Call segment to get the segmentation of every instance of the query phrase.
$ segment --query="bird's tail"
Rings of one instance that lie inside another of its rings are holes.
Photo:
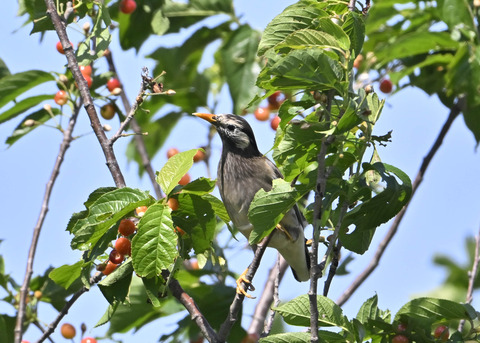
[[[300,282],[307,281],[310,279],[310,259],[309,252],[307,248],[305,240],[303,237],[299,237],[296,242],[287,245],[283,247],[278,249],[280,253],[284,258],[287,262],[291,268],[294,276],[296,280]]]

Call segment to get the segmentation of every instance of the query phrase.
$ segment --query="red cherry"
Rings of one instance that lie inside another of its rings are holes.
[[[109,120],[113,118],[114,117],[116,112],[115,107],[114,105],[109,103],[101,107],[100,112],[101,116],[105,119]]]
[[[137,6],[136,2],[133,0],[122,0],[120,3],[119,8],[120,6],[120,11],[125,14],[130,14],[135,11],[135,10]]]
[[[178,183],[179,184],[183,186],[188,184],[190,181],[190,177],[188,173],[186,174],[182,177]]]
[[[84,77],[87,82],[88,88],[90,88],[92,86],[93,82],[92,78],[90,76],[86,75],[84,75]]]
[[[242,339],[241,343],[257,343],[259,341],[260,337],[257,333],[249,333]]]
[[[259,107],[254,111],[254,115],[257,120],[261,121],[265,121],[269,119],[270,114],[270,110],[267,108]]]
[[[115,249],[114,249],[110,252],[109,257],[109,261],[113,263],[118,265],[119,264],[124,261],[124,256],[121,254]]]
[[[147,209],[147,206],[141,206],[135,209],[136,213],[139,217],[142,217],[145,213]]]
[[[107,88],[111,93],[114,89],[118,88],[121,88],[120,82],[119,80],[115,78],[111,78],[111,79],[107,81]]]
[[[282,92],[278,91],[275,92],[267,98],[269,105],[269,109],[273,110],[277,110],[279,108],[283,101],[284,101]]]
[[[119,237],[115,243],[115,248],[119,254],[120,253],[122,255],[131,255],[131,243],[129,239],[124,237]]]
[[[404,323],[399,323],[397,326],[396,331],[400,333],[403,332],[405,332],[407,329],[407,325]]]
[[[59,40],[56,44],[56,48],[59,53],[64,54],[65,54],[63,46],[61,42]],[[73,45],[70,41],[70,45],[72,45],[73,47]]]
[[[95,338],[89,337],[85,337],[87,338],[83,338],[81,341],[81,343],[97,343],[97,340]]]
[[[447,341],[449,337],[449,329],[448,327],[444,325],[441,325],[437,327],[434,332],[434,337],[441,340],[442,341]]]
[[[181,236],[185,235],[185,231],[178,226],[176,226],[174,230],[177,233]]]
[[[278,127],[281,120],[279,116],[274,116],[276,117],[273,117],[270,124],[271,124],[271,128],[276,131]]]
[[[61,333],[64,338],[68,339],[72,339],[74,338],[76,334],[76,330],[74,326],[68,323],[64,323],[61,327]]]
[[[167,202],[168,205],[172,211],[174,211],[178,210],[179,206],[179,203],[177,199],[173,198],[169,198],[169,200]]]
[[[397,335],[393,337],[392,342],[393,343],[409,343],[409,341],[408,337],[407,337],[403,335]]]
[[[363,55],[359,54],[355,59],[353,63],[353,67],[357,69],[359,69],[362,63],[363,59]]]
[[[393,84],[392,83],[389,79],[385,79],[381,81],[379,89],[384,93],[387,94],[391,92],[393,88]]]
[[[175,155],[179,153],[179,150],[175,148],[170,148],[167,152],[167,157],[168,159]]]
[[[92,67],[89,65],[85,66],[79,66],[81,72],[84,77],[87,75],[87,76],[91,76],[92,72]]]
[[[205,152],[201,150],[197,150],[197,151],[193,158],[194,163],[200,162],[200,161],[204,160],[206,155],[205,156]]]
[[[55,94],[54,99],[55,103],[59,105],[64,105],[66,104],[68,100],[68,96],[66,92],[62,90],[60,90]]]
[[[104,275],[108,275],[112,273],[117,267],[118,265],[109,261],[108,262],[105,267],[102,271],[102,272]],[[83,343],[83,340],[82,341]]]
[[[135,223],[132,220],[128,219],[122,219],[120,223],[118,229],[119,233],[124,236],[128,236],[134,233],[136,229]],[[142,212],[144,212],[146,211],[146,207],[145,206],[145,211]]]

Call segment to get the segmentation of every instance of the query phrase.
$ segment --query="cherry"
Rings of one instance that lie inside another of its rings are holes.
[[[54,99],[55,103],[59,105],[64,105],[66,104],[68,100],[68,96],[66,92],[62,90],[60,90],[55,94]]]
[[[194,270],[198,270],[199,268],[198,260],[194,259],[190,260],[190,269]]]
[[[396,332],[400,332],[398,333],[405,332],[407,329],[407,325],[404,323],[399,323],[396,328]]]
[[[204,337],[200,335],[196,338],[194,338],[190,339],[189,343],[203,343],[204,341]]]
[[[109,261],[108,262],[105,267],[102,271],[102,272],[104,275],[108,275],[112,273],[117,267],[118,265]],[[83,340],[82,341],[83,343]]]
[[[87,338],[83,338],[81,341],[81,343],[97,343],[97,340],[95,338],[89,337],[85,337]]]
[[[175,155],[179,153],[179,150],[175,148],[171,148],[167,150],[167,157],[168,159]]]
[[[111,79],[107,81],[107,88],[111,93],[114,89],[118,88],[121,88],[120,82],[119,80],[115,78],[111,78]]]
[[[141,206],[135,209],[136,213],[139,217],[142,217],[145,213],[147,209],[147,206]]]
[[[70,324],[66,323],[64,323],[61,327],[61,333],[64,338],[68,339],[72,339],[74,338],[76,334],[76,330],[75,327]]]
[[[197,151],[193,158],[194,163],[200,162],[200,161],[204,160],[206,156],[205,152],[201,150],[197,150]]]
[[[169,198],[167,202],[168,205],[172,211],[174,211],[178,210],[179,206],[179,203],[177,199],[173,198]]]
[[[110,252],[109,257],[109,261],[113,263],[118,265],[119,264],[124,261],[124,256],[121,254],[115,249],[114,249]],[[107,266],[108,268],[108,265]]]
[[[88,88],[92,88],[91,87],[93,83],[93,81],[91,77],[92,76],[87,75],[83,75],[85,80],[87,81]]]
[[[185,231],[179,227],[177,225],[174,230],[175,232],[181,236],[185,235]]]
[[[257,120],[261,121],[265,121],[269,119],[270,114],[270,110],[267,108],[259,107],[254,111],[254,115]]]
[[[259,334],[255,333],[249,333],[242,339],[241,343],[257,343],[260,338]]]
[[[109,103],[101,107],[100,112],[101,116],[105,119],[109,120],[113,118],[114,117],[116,112],[115,107],[113,104]]]
[[[34,297],[38,300],[41,299],[41,298],[43,295],[42,291],[38,290],[37,289],[34,293]]]
[[[278,116],[274,116],[276,117],[273,117],[270,123],[272,129],[276,131],[278,127],[281,120],[282,119]]]
[[[84,77],[87,76],[91,76],[92,72],[92,67],[89,65],[85,66],[79,66],[81,72]]]
[[[124,236],[128,236],[134,233],[136,229],[135,223],[132,220],[128,219],[122,219],[120,223],[118,229],[119,233]],[[146,205],[145,207],[145,211],[142,212],[145,212],[146,210]],[[138,207],[137,210],[138,212]]]
[[[448,327],[444,325],[441,325],[437,327],[434,332],[434,337],[441,340],[442,341],[447,341],[449,337],[449,329]]]
[[[403,335],[397,335],[393,337],[392,342],[393,343],[409,343],[409,341],[408,337],[407,337]]]
[[[122,255],[131,255],[131,243],[129,239],[124,237],[121,237],[117,239],[115,243],[115,250]]]
[[[61,42],[59,40],[56,44],[56,48],[59,53],[64,54],[65,54],[64,49]],[[70,45],[72,45],[73,47],[73,45],[70,41]]]
[[[362,63],[363,59],[363,55],[359,54],[355,59],[353,63],[353,67],[357,69],[359,69]]]
[[[190,177],[188,173],[186,174],[182,177],[178,183],[179,184],[183,186],[187,185],[190,181]]]
[[[135,10],[137,6],[136,2],[133,0],[122,0],[119,5],[121,13],[130,14],[135,11]]]
[[[379,87],[382,92],[387,94],[391,92],[393,88],[393,86],[392,82],[388,79],[383,79],[380,84],[380,87]]]
[[[274,110],[278,110],[278,109],[284,100],[283,98],[282,100],[282,92],[278,91],[275,92],[267,98],[267,100],[269,104],[269,109]]]

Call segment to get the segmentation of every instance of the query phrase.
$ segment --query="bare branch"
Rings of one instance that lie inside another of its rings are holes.
[[[229,334],[231,329],[235,323],[237,319],[238,312],[240,309],[245,296],[237,293],[230,307],[229,313],[226,319],[219,329],[218,336],[220,342],[225,342]],[[263,256],[264,252],[270,241],[271,237],[275,234],[275,230],[268,235],[256,249],[254,257],[248,269],[247,273],[245,277],[248,281],[252,281],[253,278],[259,266],[261,260]]]
[[[115,156],[113,149],[108,140],[99,119],[88,88],[87,82],[80,71],[78,63],[75,56],[73,48],[69,41],[67,34],[65,25],[57,11],[54,0],[45,0],[47,11],[47,15],[51,18],[52,22],[62,44],[68,63],[68,67],[72,73],[76,83],[78,86],[85,108],[90,120],[92,128],[100,144],[106,159],[106,163],[117,187],[125,187],[125,181]]]
[[[416,191],[423,180],[423,178],[428,167],[434,156],[442,144],[443,140],[455,119],[461,112],[464,106],[464,99],[460,98],[454,105],[451,110],[448,117],[428,154],[426,155],[413,183],[412,190],[411,199],[396,216],[389,230],[384,238],[380,243],[374,256],[367,267],[357,277],[352,283],[336,301],[338,305],[342,306],[352,295],[356,290],[369,276],[377,267],[382,256],[387,247],[394,236]]]
[[[288,266],[288,265],[284,258],[279,254],[274,266],[270,270],[269,274],[262,293],[255,308],[251,324],[247,331],[250,333],[254,333],[260,335],[265,328],[265,320],[272,304],[277,297],[278,299],[278,284],[283,277]],[[269,330],[265,333],[265,337],[268,334]]]
[[[26,306],[26,301],[28,293],[31,277],[33,273],[33,265],[37,246],[43,224],[49,208],[49,203],[52,191],[60,171],[60,168],[63,162],[65,154],[68,149],[73,138],[72,134],[76,123],[81,104],[78,104],[73,112],[68,125],[66,129],[63,133],[63,138],[49,181],[47,182],[43,200],[40,213],[33,231],[33,235],[28,255],[25,277],[22,285],[20,291],[19,310],[18,308],[15,330],[15,342],[20,343],[22,338],[22,329]]]
[[[279,285],[284,275],[288,265],[285,259],[279,254],[278,255],[276,265],[276,273],[274,282],[273,287],[273,303],[276,308],[280,303],[278,291]],[[276,312],[272,310],[268,322],[267,322],[261,335],[263,337],[268,336],[271,330],[273,325]]]
[[[473,300],[474,283],[478,273],[478,266],[480,262],[480,228],[479,231],[475,237],[475,244],[474,259],[472,269],[469,273],[469,280],[466,298],[466,303],[470,305]],[[461,320],[458,327],[458,332],[462,332],[464,326],[465,320]]]
[[[41,337],[36,343],[40,343],[44,341],[53,333],[60,322],[68,312],[71,307],[76,301],[79,297],[90,290],[90,287],[84,286],[74,294],[73,294],[69,301],[67,302],[54,321],[49,325],[47,329]],[[98,272],[89,280],[90,286],[95,284],[99,282],[103,276],[102,272]]]
[[[151,160],[146,148],[145,144],[144,139],[141,135],[137,135],[134,137],[135,141],[135,146],[141,158],[143,167],[144,167],[150,179],[156,194],[158,200],[163,196],[160,187],[156,181],[156,177],[155,172],[151,164]],[[141,133],[141,128],[138,123],[133,116],[136,110],[135,105],[136,106],[140,105],[139,100],[140,92],[135,101],[134,105],[131,106],[123,88],[123,86],[121,82],[113,60],[112,52],[110,50],[110,53],[106,55],[107,63],[108,61],[109,70],[113,72],[116,76],[122,86],[122,91],[120,94],[125,111],[132,115],[130,120],[130,124],[132,129],[135,133]],[[142,75],[142,89],[146,88],[145,87],[145,79]],[[132,113],[132,108],[135,108],[135,109]]]
[[[162,270],[162,276],[165,280],[169,280],[168,282],[169,288],[173,295],[187,310],[190,314],[192,319],[197,325],[200,329],[204,337],[211,343],[215,343],[220,342],[215,332],[197,306],[193,298],[188,295],[183,289],[178,281],[170,276],[170,272],[167,270]]]

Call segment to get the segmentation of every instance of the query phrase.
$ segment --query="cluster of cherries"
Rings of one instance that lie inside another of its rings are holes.
[[[285,95],[280,91],[276,91],[271,95],[267,98],[268,106],[264,107],[259,107],[254,111],[254,115],[257,120],[262,121],[266,121],[270,120],[270,125],[273,130],[277,130],[278,126],[280,122],[280,117],[276,114],[270,119],[272,113],[278,112],[278,110],[285,99]]]

